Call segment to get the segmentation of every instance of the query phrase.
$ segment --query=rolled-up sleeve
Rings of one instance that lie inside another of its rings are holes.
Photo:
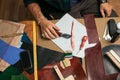
[[[24,4],[26,7],[31,3],[36,3],[38,1],[34,0],[23,0]]]

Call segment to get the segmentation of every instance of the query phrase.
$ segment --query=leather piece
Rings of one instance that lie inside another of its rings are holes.
[[[91,48],[86,49],[85,52],[85,57],[86,65],[86,69],[88,76],[87,75],[88,79],[89,80],[102,80],[105,74],[104,66],[103,65],[103,61],[101,60],[103,60],[101,52],[101,46],[99,41],[98,36],[97,30],[94,18],[94,15],[92,14],[87,14],[89,15],[84,15],[84,17],[85,25],[87,29],[88,39],[89,43],[97,43],[96,46],[95,46]]]
[[[105,76],[105,80],[116,80],[120,80],[120,78],[118,79],[117,76],[118,78],[118,73],[113,73],[115,74],[110,74]]]
[[[53,68],[54,65],[58,65],[59,68],[64,77],[65,78],[69,76],[69,75],[73,75],[75,79],[76,80],[86,80],[86,76],[80,62],[80,59],[78,58],[75,58],[71,59],[71,66],[68,67],[64,69],[61,68],[59,63],[55,63],[46,65],[46,66],[38,71],[38,76],[39,76],[38,80],[60,80],[55,71]],[[24,73],[29,79],[30,80],[34,80],[33,75],[34,74],[29,74],[25,72]]]
[[[111,45],[110,45],[103,47],[102,52],[103,57],[104,61],[104,63],[106,74],[109,74],[116,73],[120,72],[120,70],[111,60],[106,54],[107,51],[108,53],[111,49],[115,51],[118,56],[120,56],[119,52],[120,54],[120,45],[113,44]]]
[[[13,66],[9,66],[5,71],[0,73],[0,80],[11,80],[11,76],[14,75],[19,75],[21,73],[17,70],[18,69]]]
[[[28,80],[28,78],[26,78],[26,76],[22,74],[18,74],[20,75],[13,75],[11,76],[11,80]]]
[[[88,15],[84,15],[84,19],[85,25],[87,29],[88,39],[89,43],[97,43],[99,40],[96,26],[94,18],[94,15],[92,14],[86,14]]]
[[[99,39],[96,26],[94,18],[94,15],[92,14],[86,14],[88,15],[84,15],[84,19],[87,30],[88,38],[89,43],[97,43],[96,46],[89,48],[85,50],[85,56],[86,68],[87,76],[88,80],[116,80],[118,75],[119,74],[114,74],[106,75],[105,72],[104,66],[102,53],[101,49],[101,45]]]
[[[1,20],[0,18],[0,35],[1,37],[0,38],[4,41],[12,46],[18,47],[18,45],[21,39],[20,36],[23,34],[21,34],[24,30],[25,25],[20,23],[15,22],[6,20]],[[15,35],[20,34],[17,36]],[[2,38],[2,36],[3,36],[3,37]],[[12,37],[9,37],[10,36]]]
[[[104,68],[103,59],[101,52],[101,48],[100,43],[97,43],[97,45],[91,48],[86,49],[85,52],[85,57],[86,65],[86,69],[88,76],[88,80],[103,80],[104,76],[105,76],[105,72]]]

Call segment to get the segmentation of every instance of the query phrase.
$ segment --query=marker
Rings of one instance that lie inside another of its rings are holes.
[[[82,41],[80,46],[80,50],[84,47],[86,40],[87,42],[88,37],[87,36],[83,36]]]

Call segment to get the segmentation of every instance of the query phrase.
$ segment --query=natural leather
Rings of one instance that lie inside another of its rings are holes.
[[[89,48],[85,50],[85,60],[86,64],[87,78],[89,80],[115,80],[117,79],[117,75],[119,74],[114,74],[106,75],[105,72],[103,60],[101,45],[99,39],[97,31],[95,22],[94,17],[94,15],[92,14],[86,14],[88,15],[84,15],[84,19],[87,30],[88,38],[89,43],[96,43],[96,46]]]
[[[92,14],[86,14],[85,16],[84,14],[84,19],[85,25],[87,29],[88,39],[89,43],[95,43],[99,41],[98,36],[97,30],[94,18],[94,15]]]
[[[64,69],[63,70],[61,66],[60,68],[60,64],[58,63],[49,64],[43,68],[38,71],[38,80],[60,80],[55,71],[53,68],[54,65],[58,65],[59,68],[61,72],[64,77],[65,78],[69,76],[69,75],[73,75],[75,79],[76,80],[87,80],[86,77],[85,73],[81,65],[80,60],[79,58],[75,58],[71,59],[71,66],[68,67]],[[34,80],[34,78],[33,74],[29,74],[26,72],[23,73],[30,79],[28,80]]]

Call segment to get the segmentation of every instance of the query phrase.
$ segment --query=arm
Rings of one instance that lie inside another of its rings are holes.
[[[39,27],[40,25],[42,35],[44,38],[51,39],[59,37],[58,36],[57,32],[55,32],[59,30],[60,29],[56,26],[54,26],[56,25],[52,23],[52,22],[45,18],[41,11],[41,10],[40,6],[36,3],[31,3],[27,6],[29,10],[33,15],[38,23]]]
[[[106,17],[110,16],[110,15],[112,11],[112,7],[107,0],[100,0],[100,11],[103,17]]]

